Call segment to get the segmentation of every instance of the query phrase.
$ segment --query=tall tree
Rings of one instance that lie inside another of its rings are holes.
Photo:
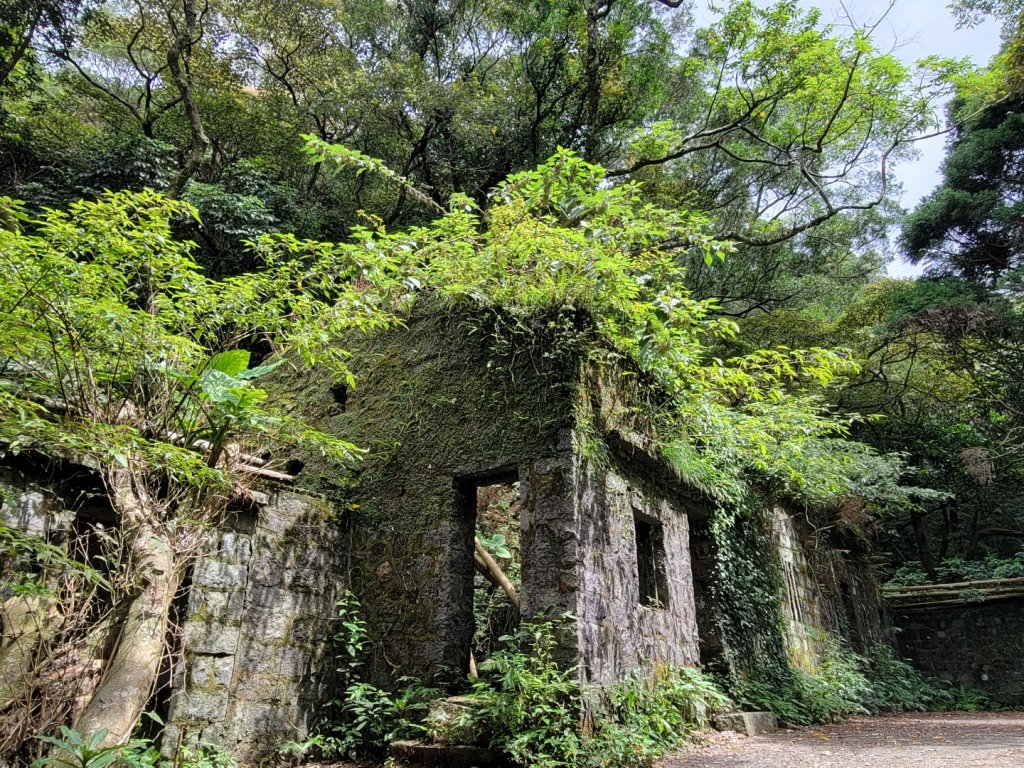
[[[243,495],[240,453],[257,445],[311,444],[344,460],[353,458],[353,446],[309,428],[301,419],[275,409],[253,382],[271,367],[252,367],[243,345],[279,349],[286,344],[342,377],[348,373],[339,349],[322,341],[346,328],[375,328],[387,320],[379,299],[392,283],[389,265],[375,256],[365,261],[358,249],[284,239],[263,241],[264,270],[224,281],[204,277],[192,257],[193,245],[174,239],[169,220],[175,215],[196,215],[188,205],[145,193],[106,193],[96,201],[75,203],[68,212],[49,211],[40,221],[28,222],[9,198],[0,201],[14,226],[0,230],[0,277],[7,288],[0,299],[0,444],[5,452],[32,450],[46,457],[71,459],[95,467],[106,487],[123,547],[108,554],[109,596],[114,605],[75,608],[92,617],[112,609],[125,618],[119,631],[103,620],[64,638],[74,669],[88,669],[78,656],[94,648],[112,648],[101,678],[82,677],[80,696],[68,714],[84,734],[107,729],[109,741],[126,741],[158,682],[173,601],[208,524],[216,522],[232,495]],[[53,615],[45,621],[82,628],[71,616]],[[354,279],[357,275],[373,284],[373,291]]]
[[[908,258],[915,263],[925,263],[938,273],[956,274],[994,287],[1007,279],[1013,279],[1021,267],[1024,254],[1024,114],[1024,96],[1004,100],[987,108],[976,118],[955,127],[947,156],[943,163],[942,184],[920,203],[904,224],[902,243]]]

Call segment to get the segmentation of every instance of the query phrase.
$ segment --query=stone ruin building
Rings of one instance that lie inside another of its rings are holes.
[[[316,455],[291,457],[280,482],[267,480],[256,496],[258,506],[233,510],[222,528],[210,532],[204,555],[195,564],[181,608],[181,631],[167,688],[161,695],[168,744],[201,741],[224,745],[244,764],[256,763],[286,740],[300,738],[316,725],[324,701],[336,695],[331,683],[335,603],[347,589],[357,596],[372,639],[366,675],[380,684],[408,675],[446,685],[464,680],[471,663],[522,620],[573,615],[561,636],[560,653],[586,683],[608,685],[635,669],[728,662],[716,615],[713,544],[707,528],[714,502],[689,488],[645,447],[645,437],[630,405],[637,389],[623,378],[589,369],[554,321],[523,342],[497,318],[422,311],[400,328],[355,341],[351,348],[359,387],[353,390],[299,371],[281,374],[272,395],[313,419],[320,428],[350,440],[367,451],[353,473]],[[806,545],[806,525],[779,506],[770,512],[784,580],[779,604],[788,622],[791,656],[799,663],[813,666],[815,647],[806,625],[835,629],[865,644],[883,633],[870,575],[854,563],[834,558],[822,565]],[[24,461],[10,461],[0,470],[1,522],[53,538],[82,515],[105,519],[101,502],[68,511],[72,486],[89,472],[81,468],[45,477]],[[483,535],[504,535],[521,602],[518,612],[476,576],[473,539],[478,528]]]

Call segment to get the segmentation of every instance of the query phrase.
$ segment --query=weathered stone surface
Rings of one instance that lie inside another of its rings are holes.
[[[332,667],[324,662],[339,586],[327,576],[338,571],[339,550],[335,531],[305,522],[312,509],[320,521],[320,503],[312,499],[304,506],[298,493],[272,494],[272,502],[283,502],[281,507],[270,507],[254,521],[247,517],[238,528],[210,534],[207,550],[195,566],[184,629],[182,672],[176,675],[168,719],[171,738],[188,743],[213,740],[228,749],[242,765],[253,764],[274,753],[281,741],[304,737],[318,713],[318,693],[331,691],[321,680]]]
[[[392,743],[389,747],[389,756],[401,763],[418,768],[431,768],[435,766],[439,768],[499,768],[508,764],[499,753],[486,748],[471,746],[456,746],[436,744],[429,744],[413,741],[400,741]]]
[[[778,727],[775,715],[770,712],[735,712],[717,715],[713,721],[714,727],[720,731],[732,731],[749,736],[755,736],[760,734],[774,732]]]
[[[231,589],[245,586],[248,575],[248,568],[242,565],[233,565],[217,561],[205,559],[196,564],[193,575],[193,585],[200,587],[205,587],[213,589]]]
[[[576,472],[575,494],[580,531],[579,587],[574,610],[579,634],[579,661],[586,682],[609,685],[635,669],[652,669],[659,665],[681,666],[699,664],[698,636],[690,565],[687,510],[679,500],[672,500],[642,482],[642,478],[627,478],[619,468],[599,468],[583,462]],[[663,606],[642,605],[634,521],[636,514],[660,524],[663,547],[664,584],[668,591]]]
[[[478,745],[481,735],[473,722],[473,711],[479,707],[479,702],[469,697],[458,696],[435,700],[430,703],[425,723],[430,741],[438,744],[455,745]]]
[[[925,673],[955,685],[963,685],[986,692],[996,701],[1007,706],[1024,706],[1024,599],[1013,599],[976,605],[940,606],[923,610],[896,611],[894,619],[900,630],[897,634],[901,654]]]
[[[226,691],[209,693],[197,690],[193,690],[181,697],[177,703],[176,720],[184,723],[200,721],[206,723],[221,721],[227,709],[228,699]]]
[[[247,536],[231,532],[227,532],[221,537],[220,550],[220,556],[224,561],[240,565],[246,565],[251,558],[252,554],[251,539]]]

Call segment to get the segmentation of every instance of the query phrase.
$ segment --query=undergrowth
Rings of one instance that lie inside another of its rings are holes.
[[[770,710],[783,722],[800,725],[834,721],[856,714],[876,714],[909,711],[943,711],[992,709],[994,703],[982,692],[959,686],[952,686],[926,676],[896,656],[890,646],[874,645],[863,655],[856,654],[839,640],[828,636],[821,645],[817,671],[812,674],[793,668],[788,680],[768,682],[734,677],[725,687],[741,708]]]
[[[282,756],[296,760],[314,756],[326,758],[356,758],[381,755],[391,741],[419,736],[424,732],[422,724],[430,701],[439,697],[442,692],[415,679],[403,678],[397,681],[401,687],[393,691],[385,690],[362,680],[363,659],[369,642],[367,626],[361,615],[359,602],[352,593],[346,593],[337,603],[339,629],[334,636],[337,667],[335,671],[338,695],[326,705],[329,715],[314,734],[302,741],[288,741],[278,748]]]
[[[507,638],[506,648],[496,652],[481,669],[481,679],[476,682],[472,696],[480,703],[476,711],[476,731],[491,734],[490,745],[508,755],[516,764],[540,768],[583,766],[590,768],[643,768],[687,741],[694,731],[706,727],[711,713],[727,709],[727,698],[698,669],[663,667],[650,676],[635,673],[610,688],[581,687],[577,668],[562,668],[555,659],[558,629],[554,621],[526,625],[518,638]]]
[[[581,685],[578,669],[559,663],[559,637],[570,628],[571,616],[525,624],[483,663],[469,695],[476,703],[450,732],[468,734],[506,755],[514,764],[536,768],[647,768],[707,728],[714,714],[735,708],[772,711],[785,724],[806,724],[835,721],[856,714],[913,711],[973,710],[991,708],[993,703],[979,692],[950,686],[926,677],[896,656],[889,646],[876,645],[860,656],[835,637],[819,634],[816,668],[812,674],[787,665],[783,676],[777,669],[770,680],[735,674],[717,680],[695,668],[662,666],[650,673],[635,672],[609,688]],[[424,722],[430,700],[441,696],[440,691],[406,679],[398,692],[385,691],[358,679],[367,635],[354,598],[348,595],[339,605],[340,630],[337,635],[340,691],[332,720],[306,742],[285,744],[281,751],[295,758],[377,756],[394,739],[429,736],[431,730]]]

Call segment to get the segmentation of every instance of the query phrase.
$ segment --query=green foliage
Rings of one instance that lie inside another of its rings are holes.
[[[0,525],[0,574],[5,588],[15,595],[52,595],[52,588],[46,583],[45,576],[57,573],[73,574],[80,577],[87,583],[109,588],[104,575],[88,564],[71,558],[63,548],[45,541],[42,537],[34,536],[4,525]]]
[[[53,765],[63,768],[106,768],[113,766],[128,768],[155,768],[159,758],[159,752],[148,739],[133,739],[126,743],[107,746],[101,746],[108,733],[105,729],[84,736],[68,726],[60,726],[60,736],[37,736],[38,740],[43,742],[52,748],[49,754],[32,762],[32,768],[48,768]]]
[[[992,701],[980,692],[962,687],[955,687],[927,677],[896,656],[890,646],[874,644],[863,656],[853,653],[842,641],[830,636],[818,637],[819,658],[816,670],[812,674],[795,669],[786,685],[779,686],[752,679],[734,681],[728,691],[740,704],[772,710],[784,722],[803,724],[835,721],[856,713],[879,713],[909,711],[942,711],[987,709],[992,707]]]
[[[1004,557],[991,553],[977,560],[969,561],[959,557],[946,558],[937,565],[935,572],[939,582],[952,583],[1001,579],[1024,578],[1024,550],[1013,555]],[[932,582],[919,561],[909,561],[898,567],[886,583],[887,586],[914,586]]]
[[[979,117],[957,128],[957,135],[943,164],[943,183],[922,202],[906,221],[903,231],[903,248],[914,262],[925,262],[941,274],[957,274],[973,280],[995,284],[1019,282],[1022,257],[1019,241],[1019,222],[1023,208],[1020,193],[1024,181],[1017,159],[1023,150],[1024,119],[1020,114],[1022,101],[1019,97],[990,105]]]
[[[764,683],[766,691],[783,691],[793,682],[782,627],[780,596],[785,588],[777,555],[773,547],[765,544],[773,539],[766,514],[767,504],[748,499],[742,506],[731,509],[721,507],[715,511],[710,522],[710,531],[715,547],[714,564],[715,572],[714,593],[719,609],[717,616],[728,656],[730,682],[730,687]]]
[[[487,534],[482,534],[477,532],[476,537],[480,544],[491,554],[495,557],[502,559],[508,559],[513,556],[508,548],[505,535],[501,533]]]
[[[694,730],[706,728],[713,713],[728,710],[729,702],[712,681],[695,668],[660,668],[652,677],[634,674],[604,692],[594,707],[594,734],[585,739],[581,765],[605,768],[648,768],[654,761],[682,745],[690,738]]]
[[[714,300],[699,300],[684,288],[687,260],[696,255],[707,263],[725,258],[730,246],[711,237],[706,217],[681,209],[666,210],[644,202],[638,184],[607,185],[604,170],[563,149],[536,170],[513,175],[494,191],[489,208],[482,214],[468,198],[454,198],[450,211],[431,225],[397,233],[362,229],[355,236],[365,247],[405,266],[407,283],[435,292],[446,304],[503,312],[550,323],[553,315],[572,319],[559,327],[584,350],[596,368],[619,370],[642,379],[653,393],[639,417],[655,445],[686,479],[729,502],[743,497],[749,472],[766,476],[787,492],[815,502],[847,493],[870,493],[878,499],[914,493],[896,482],[902,471],[895,459],[878,457],[871,449],[836,439],[847,436],[850,417],[839,418],[826,407],[824,391],[857,368],[846,353],[817,347],[801,351],[778,346],[720,360],[711,353],[716,343],[736,336],[736,324],[718,314]],[[351,163],[353,151],[316,142],[314,149],[320,157]]]
[[[554,654],[559,633],[566,629],[562,622],[543,621],[524,625],[517,637],[506,638],[507,645],[481,666],[481,678],[474,686],[473,695],[479,703],[473,710],[476,730],[491,734],[491,745],[510,756],[516,764],[530,766],[588,766],[607,768],[648,768],[657,759],[685,742],[694,729],[705,727],[711,714],[724,709],[727,701],[710,680],[693,668],[660,668],[652,677],[637,673],[604,691],[581,689],[577,670],[559,665]]]
[[[201,743],[194,745],[183,744],[175,756],[173,765],[179,768],[235,768],[236,762],[233,756],[222,747],[216,744]]]
[[[555,657],[559,627],[552,620],[523,626],[520,637],[509,638],[507,647],[494,653],[480,668],[482,677],[474,686],[473,694],[481,704],[475,711],[480,730],[491,734],[491,745],[508,754],[517,764],[547,768],[576,765],[581,750],[580,721],[581,693],[577,669],[560,667]]]
[[[314,751],[327,757],[344,757],[355,759],[361,756],[380,754],[392,740],[414,737],[422,732],[421,722],[425,716],[430,701],[439,695],[439,691],[414,680],[403,679],[396,681],[403,686],[395,691],[387,691],[360,680],[364,657],[369,641],[367,626],[361,615],[359,602],[353,593],[347,591],[337,603],[339,630],[334,637],[337,654],[336,684],[341,696],[327,704],[334,716],[319,725],[321,730],[305,742],[290,742],[279,749],[284,754],[301,755]]]
[[[354,758],[361,755],[382,753],[391,741],[419,736],[424,731],[421,723],[426,714],[429,703],[438,696],[439,690],[405,679],[406,685],[397,691],[389,692],[367,683],[353,683],[345,689],[341,709],[341,720],[329,726],[330,736],[323,748],[325,752]]]
[[[334,635],[334,641],[338,654],[336,658],[338,666],[336,670],[339,687],[344,690],[359,679],[366,647],[369,643],[369,636],[366,622],[361,616],[358,598],[351,592],[346,591],[338,601],[336,606],[340,628]]]
[[[0,230],[0,276],[8,287],[0,301],[0,356],[6,363],[0,378],[0,438],[12,449],[34,447],[51,456],[91,456],[103,467],[142,467],[168,473],[178,483],[204,488],[223,480],[216,461],[227,438],[261,435],[263,440],[315,444],[341,458],[354,456],[354,446],[317,432],[288,414],[274,411],[251,381],[269,369],[218,371],[210,362],[240,343],[268,342],[280,350],[290,343],[307,358],[346,376],[345,354],[328,340],[345,327],[379,328],[383,319],[378,300],[346,279],[354,275],[372,276],[384,290],[389,285],[388,264],[364,262],[355,250],[282,238],[263,238],[257,249],[266,267],[260,272],[219,281],[203,275],[192,257],[192,246],[173,239],[171,218],[196,214],[185,204],[144,192],[103,194],[98,200],[74,203],[67,212],[49,211],[23,228]]]
[[[993,704],[984,694],[961,686],[952,686],[927,677],[896,656],[890,646],[876,645],[868,649],[863,664],[870,682],[871,694],[865,704],[872,712],[981,710],[992,708]]]

